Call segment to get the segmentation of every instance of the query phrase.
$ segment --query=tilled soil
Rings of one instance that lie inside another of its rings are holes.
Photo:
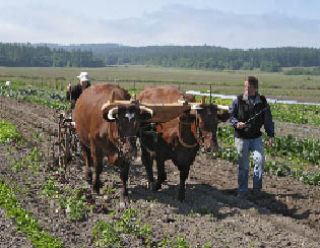
[[[278,177],[266,174],[264,178],[264,184],[263,193],[256,195],[250,193],[247,200],[235,198],[237,183],[237,166],[227,161],[218,159],[212,159],[207,155],[200,153],[191,168],[186,191],[186,200],[182,203],[177,200],[177,192],[179,180],[179,173],[176,167],[170,162],[165,163],[168,174],[168,179],[159,192],[152,192],[147,189],[147,183],[144,169],[139,158],[135,161],[130,170],[129,187],[130,200],[126,207],[137,210],[137,218],[143,223],[151,226],[155,241],[166,237],[170,240],[177,240],[177,237],[183,237],[190,243],[191,247],[201,247],[208,243],[215,247],[319,247],[320,239],[320,187],[306,185],[290,177]],[[92,227],[100,220],[114,221],[109,215],[102,213],[108,211],[94,211],[87,214],[86,220],[82,221],[72,222],[67,219],[65,212],[56,201],[47,199],[41,195],[42,188],[53,172],[48,169],[48,163],[53,164],[53,160],[49,154],[53,137],[57,132],[58,126],[54,111],[45,107],[7,98],[0,97],[0,118],[5,119],[14,123],[27,141],[27,145],[18,151],[12,149],[9,156],[7,149],[10,145],[0,147],[1,161],[0,176],[16,193],[24,208],[33,213],[39,224],[52,235],[61,239],[66,247],[95,247],[93,240]],[[119,202],[120,184],[118,169],[106,162],[102,177],[102,182],[110,188],[117,188],[115,194],[103,193],[96,197],[96,202],[105,205],[105,209],[114,210],[119,217],[124,211]],[[30,241],[25,238],[22,233],[17,233],[13,220],[5,218],[5,212],[0,208],[0,247],[31,247]],[[29,151],[32,146],[37,146],[47,155],[41,162],[41,168],[36,174],[26,169],[15,173],[10,167],[12,160],[8,157],[12,156],[17,159]],[[68,184],[71,188],[82,187],[87,187],[84,177],[82,157],[76,157],[70,166],[67,174]],[[126,247],[143,247],[143,239],[130,234],[121,234]],[[252,176],[250,180],[252,187]]]

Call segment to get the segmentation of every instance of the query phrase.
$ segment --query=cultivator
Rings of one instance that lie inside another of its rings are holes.
[[[75,124],[72,120],[71,116],[71,112],[70,110],[68,111],[60,112],[58,122],[59,122],[58,133],[58,141],[53,144],[58,147],[58,159],[59,167],[64,169],[65,171],[67,167],[67,166],[71,161],[74,156],[78,154],[78,150],[79,145],[78,143],[78,139],[75,132]]]

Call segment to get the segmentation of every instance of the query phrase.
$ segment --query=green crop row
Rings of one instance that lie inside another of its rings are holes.
[[[47,106],[59,110],[64,110],[70,108],[70,105],[65,98],[65,85],[61,84],[58,85],[54,88],[46,86],[39,90],[39,83],[32,84],[28,84],[21,82],[11,83],[10,89],[9,87],[2,87],[0,91],[0,95],[8,96]],[[271,104],[270,105],[274,120],[299,124],[306,124],[320,126],[320,106],[301,104]],[[212,102],[217,104],[228,105],[232,105],[232,100],[212,97]],[[139,90],[135,90],[129,87],[129,92],[132,94],[138,94]],[[196,96],[197,101],[201,101],[201,96]],[[207,97],[205,101],[209,102],[209,97]]]
[[[68,103],[63,92],[59,92],[59,93],[42,90],[28,89],[22,89],[3,87],[0,91],[0,95],[11,97],[16,99],[23,100],[34,103],[42,105],[58,110],[64,110],[70,108],[70,103]]]
[[[266,153],[272,157],[276,156],[285,158],[286,160],[298,162],[302,163],[306,162],[310,162],[312,164],[320,164],[320,140],[313,139],[303,139],[295,138],[290,135],[285,136],[278,136],[274,137],[273,142],[273,147],[266,147]],[[218,139],[223,143],[229,145],[233,143],[233,128],[229,126],[230,127],[218,127]],[[266,135],[262,137],[266,140]]]
[[[0,179],[0,207],[6,210],[6,215],[8,218],[12,218],[16,221],[17,229],[21,232],[25,234],[27,238],[31,241],[34,247],[41,248],[60,248],[64,247],[63,243],[57,238],[50,236],[48,232],[42,229],[33,215],[24,209],[19,201],[15,196],[13,191]]]
[[[0,120],[0,143],[8,143],[12,141],[12,140],[19,141],[21,140],[21,136],[18,132],[15,126],[9,122],[4,120]]]
[[[313,105],[291,104],[270,104],[272,114],[275,120],[278,120],[284,122],[289,122],[299,124],[307,124],[316,126],[320,126],[320,106]]]
[[[320,163],[320,153],[319,155],[320,140],[297,139],[289,135],[285,137],[275,137],[273,147],[264,149],[266,153],[271,159],[265,162],[265,171],[281,176],[291,175],[305,183],[316,185],[320,185],[320,177],[318,172],[314,173],[308,173],[303,170],[303,165],[307,162],[315,165]],[[238,158],[234,144],[233,131],[232,127],[219,127],[218,130],[217,135],[221,148],[218,152],[213,154],[214,156],[236,163]]]
[[[65,211],[67,215],[67,219],[74,221],[86,220],[87,212],[91,209],[87,202],[85,194],[86,189],[82,188],[77,188],[73,189],[69,186],[60,189],[57,185],[56,179],[54,177],[50,177],[46,182],[42,190],[42,196],[48,199],[54,199],[58,201],[61,208]]]
[[[274,137],[273,146],[266,148],[267,153],[273,156],[278,156],[283,157],[290,161],[303,162],[305,161],[314,164],[320,164],[320,140],[302,139],[295,138],[290,135],[285,136],[280,136]]]
[[[270,106],[273,118],[275,120],[283,122],[287,122],[299,124],[307,124],[316,126],[320,126],[320,106],[303,104],[287,104],[271,103]],[[226,105],[231,106],[232,100],[227,99],[213,98],[212,101],[217,104]]]
[[[137,215],[136,210],[132,209],[127,209],[122,216],[118,218],[114,217],[112,222],[110,222],[99,220],[93,228],[93,234],[95,245],[98,247],[119,247],[119,248],[124,246],[124,241],[119,234],[126,233],[131,234],[135,236],[140,239],[144,247],[158,247],[185,248],[189,248],[191,247],[187,240],[182,237],[177,237],[177,241],[171,241],[167,238],[159,239],[160,238],[155,238],[151,227],[147,224],[141,225],[140,220],[137,220],[136,215]],[[201,247],[208,248],[213,246],[209,243],[208,243]]]

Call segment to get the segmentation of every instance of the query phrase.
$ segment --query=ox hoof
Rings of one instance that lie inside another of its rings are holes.
[[[180,196],[179,194],[178,199],[180,202],[184,202],[185,200],[185,196]]]
[[[180,202],[184,202],[185,200],[185,191],[181,192],[183,191],[179,191],[178,198],[178,199]]]
[[[161,182],[157,182],[154,186],[154,187],[153,191],[157,191],[157,190],[161,189],[162,185],[162,183]]]
[[[147,189],[152,190],[154,188],[155,182],[147,182]]]
[[[149,190],[154,191],[159,191],[157,190],[161,189],[161,183],[156,182],[158,183],[152,182],[148,184],[148,186]]]
[[[99,195],[100,188],[102,187],[102,183],[100,182],[96,182],[98,183],[93,184],[93,188],[94,192],[98,194]]]
[[[91,186],[92,182],[92,172],[86,172],[85,177],[85,178],[89,185],[90,184]]]

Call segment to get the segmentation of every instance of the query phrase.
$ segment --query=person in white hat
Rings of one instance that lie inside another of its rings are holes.
[[[87,72],[82,72],[76,77],[79,79],[79,83],[77,85],[73,86],[72,87],[70,83],[69,86],[68,84],[66,97],[71,103],[71,109],[74,109],[75,105],[77,100],[85,89],[91,86],[90,80]]]

